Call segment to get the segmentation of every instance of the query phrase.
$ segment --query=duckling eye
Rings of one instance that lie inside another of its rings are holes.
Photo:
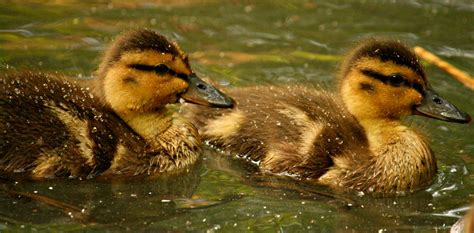
[[[404,85],[406,85],[407,84],[405,79],[400,75],[399,74],[395,74],[391,76],[388,81],[389,81],[390,85],[398,87]]]

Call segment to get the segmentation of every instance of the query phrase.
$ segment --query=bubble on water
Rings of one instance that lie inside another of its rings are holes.
[[[445,126],[440,126],[437,128],[443,131],[448,132],[449,130],[449,128]]]

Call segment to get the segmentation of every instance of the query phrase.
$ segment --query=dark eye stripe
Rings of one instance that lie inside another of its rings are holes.
[[[385,84],[390,85],[395,87],[399,87],[402,86],[412,88],[416,90],[420,93],[422,94],[423,92],[423,86],[420,84],[411,82],[403,77],[402,75],[398,74],[396,74],[388,76],[369,69],[364,69],[360,71],[365,75],[372,78],[376,79],[384,83]]]
[[[165,74],[169,74],[175,76],[184,80],[188,80],[188,75],[182,73],[178,73],[171,69],[167,66],[165,64],[161,64],[154,66],[150,65],[138,64],[132,64],[127,66],[130,68],[148,72],[154,72],[161,75]]]
[[[154,71],[155,67],[155,66],[140,64],[132,64],[127,66],[130,68],[135,69],[143,71]]]
[[[132,64],[127,66],[130,68],[135,69],[143,71],[152,72],[152,71],[162,75],[164,74],[168,74],[176,76],[183,79],[187,79],[187,75],[179,73],[177,73],[164,64],[160,64],[155,66],[150,65],[138,64]]]

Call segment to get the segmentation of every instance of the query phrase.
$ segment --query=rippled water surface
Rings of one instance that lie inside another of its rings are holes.
[[[112,1],[108,3],[95,3],[76,1],[0,1],[0,69],[10,67],[64,73],[74,76],[87,77],[91,75],[98,63],[100,54],[111,39],[125,29],[139,26],[152,28],[176,40],[191,57],[192,66],[199,74],[232,86],[242,86],[259,84],[304,82],[331,87],[335,70],[343,52],[356,40],[371,36],[389,36],[398,38],[412,45],[420,45],[438,54],[449,62],[474,75],[474,4],[471,0],[343,1],[196,1],[192,0],[124,1]],[[260,176],[240,162],[226,159],[211,150],[206,152],[203,160],[185,176],[164,178],[157,180],[136,180],[107,182],[70,180],[58,180],[43,182],[6,182],[0,192],[0,230],[54,230],[65,231],[84,230],[101,232],[105,230],[158,231],[243,231],[294,232],[299,231],[330,232],[394,230],[424,232],[447,231],[468,204],[474,189],[474,129],[472,125],[459,125],[414,117],[407,119],[428,134],[438,159],[439,175],[429,188],[406,197],[392,198],[376,198],[352,196],[336,197],[322,187],[306,187],[290,181]],[[428,65],[427,72],[434,88],[461,108],[474,115],[474,93],[434,67]]]

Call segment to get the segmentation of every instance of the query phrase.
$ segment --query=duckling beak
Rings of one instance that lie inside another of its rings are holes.
[[[223,108],[229,108],[233,107],[234,103],[233,99],[223,93],[219,90],[213,86],[207,83],[198,77],[194,74],[190,74],[192,75],[187,76],[186,81],[188,81],[189,85],[188,89],[182,95],[181,93],[181,98],[189,102],[201,105]]]
[[[460,110],[455,106],[449,102],[445,99],[439,96],[436,92],[429,88],[424,90],[424,97],[423,101],[420,105],[415,108],[415,114],[416,114],[432,118],[450,122],[463,123],[468,123],[471,121],[471,117],[466,113]]]

